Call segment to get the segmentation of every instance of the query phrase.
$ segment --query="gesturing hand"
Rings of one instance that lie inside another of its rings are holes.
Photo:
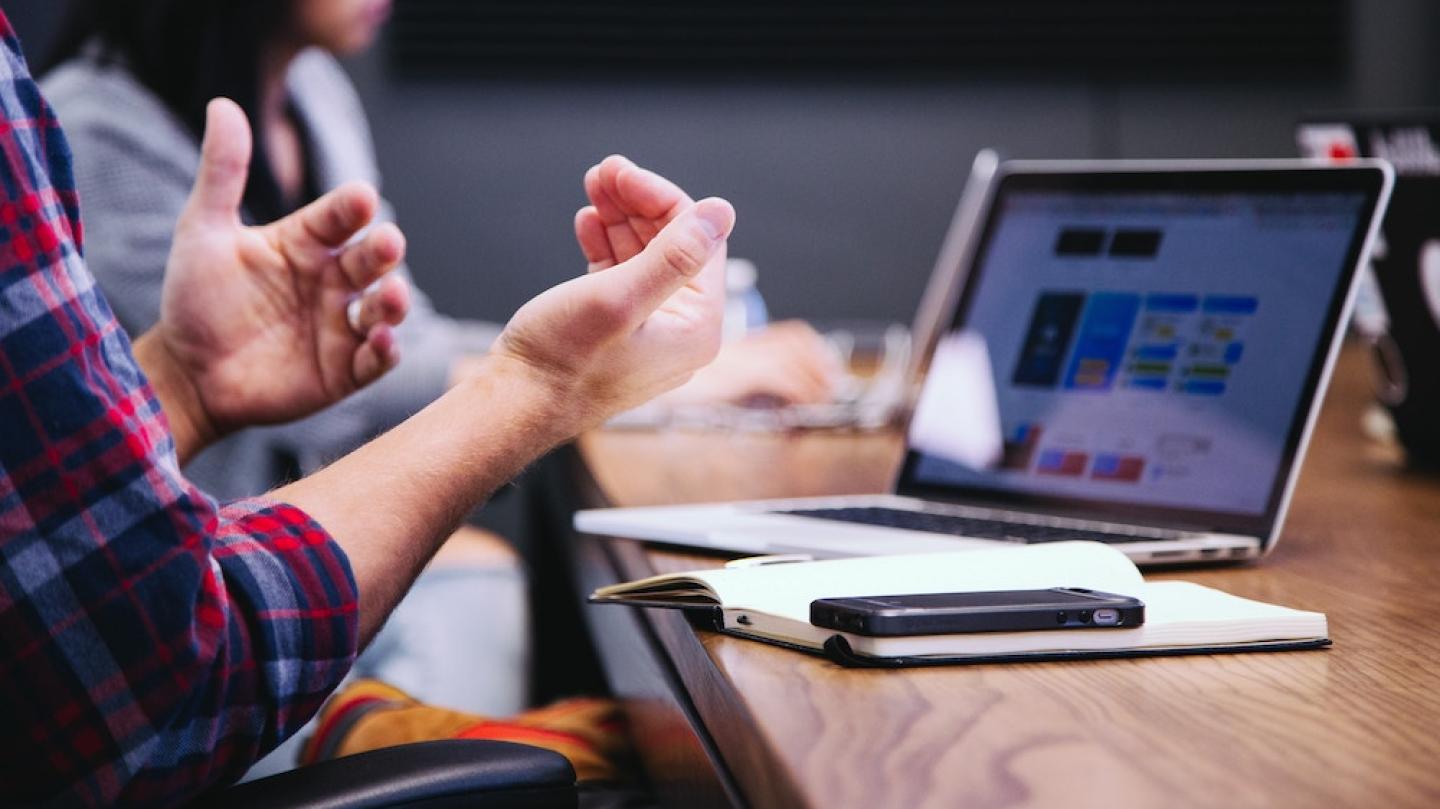
[[[547,389],[565,425],[559,432],[573,434],[684,382],[695,370],[713,359],[719,346],[723,312],[725,244],[734,224],[734,211],[725,200],[707,199],[694,204],[677,188],[647,171],[639,178],[646,185],[659,187],[652,215],[638,214],[635,221],[616,222],[603,244],[584,235],[591,225],[584,210],[577,218],[577,228],[591,264],[591,272],[543,292],[518,310],[491,351],[491,357],[518,365]],[[629,241],[636,227],[656,229],[643,241]]]
[[[663,401],[671,405],[730,403],[745,404],[755,400],[772,400],[781,404],[804,404],[830,401],[842,372],[820,335],[799,320],[770,326],[722,348],[717,359],[703,367],[689,382],[665,395]],[[592,271],[633,259],[673,219],[693,204],[683,190],[664,178],[638,166],[622,156],[611,155],[585,173],[584,184],[590,203],[575,215],[576,237]]]
[[[187,428],[198,445],[237,427],[295,419],[329,405],[378,378],[399,360],[391,327],[401,322],[408,307],[408,288],[399,276],[386,276],[404,256],[404,238],[392,224],[379,225],[354,246],[346,244],[372,220],[378,204],[374,189],[358,183],[343,187],[276,223],[246,228],[239,217],[251,152],[250,130],[243,113],[234,103],[219,98],[210,104],[198,178],[177,226],[162,291],[161,320],[136,346],[137,353],[160,358],[157,384],[172,420],[175,425],[182,456],[187,455]],[[347,319],[347,303],[361,295],[355,324]]]
[[[576,237],[592,271],[607,268],[635,257],[674,218],[693,204],[691,198],[675,184],[655,173],[639,167],[623,156],[612,155],[587,171],[583,185],[591,204],[577,211],[575,222]]]

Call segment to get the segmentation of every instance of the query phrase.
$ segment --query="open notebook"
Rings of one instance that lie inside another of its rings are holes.
[[[1189,582],[1145,582],[1133,562],[1112,547],[1092,542],[1064,542],[1009,548],[738,567],[664,575],[598,589],[591,597],[593,602],[718,610],[717,628],[730,634],[826,654],[849,665],[902,665],[1030,659],[1084,658],[1314,648],[1330,645],[1325,615],[1253,601]],[[936,635],[878,638],[816,627],[809,623],[809,603],[818,598],[1045,588],[1078,587],[1137,597],[1145,603],[1146,623],[1134,628]]]

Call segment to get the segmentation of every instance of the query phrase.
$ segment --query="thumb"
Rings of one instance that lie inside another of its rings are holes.
[[[619,283],[638,320],[643,320],[682,287],[695,280],[710,261],[721,249],[733,228],[735,220],[734,208],[727,201],[717,198],[708,198],[693,205],[673,220],[635,257],[600,274],[609,283]]]
[[[228,221],[237,218],[247,180],[252,148],[251,130],[245,114],[235,102],[224,98],[215,98],[208,105],[199,169],[186,209],[188,215],[206,218],[223,218]]]

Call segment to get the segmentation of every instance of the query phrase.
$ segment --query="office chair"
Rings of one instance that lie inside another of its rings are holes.
[[[395,807],[414,809],[450,809],[457,806],[473,809],[576,809],[575,772],[566,758],[552,751],[520,744],[487,740],[445,740],[401,745],[333,759],[208,793],[192,805],[206,809],[377,809]]]

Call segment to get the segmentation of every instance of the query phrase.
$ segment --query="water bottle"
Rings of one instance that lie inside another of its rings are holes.
[[[722,330],[724,341],[729,342],[740,338],[750,331],[765,326],[768,321],[768,310],[757,286],[758,270],[753,262],[742,258],[729,258],[726,265],[726,303]]]

